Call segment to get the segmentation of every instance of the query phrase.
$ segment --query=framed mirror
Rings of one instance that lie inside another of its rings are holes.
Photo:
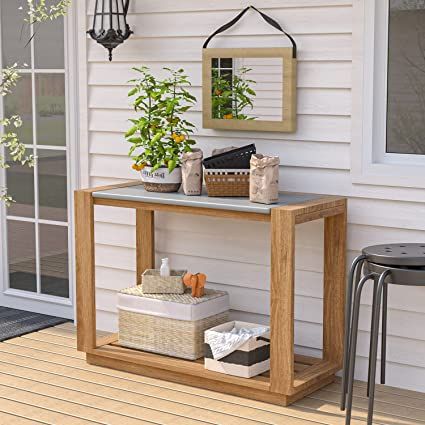
[[[293,56],[293,49],[288,47],[280,48],[203,48],[203,128],[230,130],[270,131],[291,132],[296,131],[296,60]]]

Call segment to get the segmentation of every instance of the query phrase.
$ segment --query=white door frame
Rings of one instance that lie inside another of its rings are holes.
[[[75,317],[75,279],[73,218],[74,214],[73,203],[73,192],[79,185],[79,163],[78,98],[78,65],[77,42],[77,4],[73,3],[64,19],[65,93],[66,114],[67,162],[68,195],[67,199],[68,207],[68,250],[69,272],[69,298],[65,299],[49,295],[34,293],[8,288],[9,279],[8,272],[6,226],[6,207],[0,203],[0,305],[72,319]],[[0,170],[0,186],[5,183],[5,170]],[[3,102],[0,98],[0,110],[3,111]],[[33,107],[33,115],[36,112]]]

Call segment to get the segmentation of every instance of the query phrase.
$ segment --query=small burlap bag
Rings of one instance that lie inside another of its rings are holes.
[[[196,195],[201,195],[202,189],[203,172],[202,165],[203,154],[201,150],[196,148],[191,151],[193,152],[184,153],[182,157],[182,184],[183,190],[185,195],[191,196]]]
[[[253,202],[265,204],[270,204],[278,202],[279,196],[279,166],[280,162],[279,157],[272,157],[259,154],[252,154],[250,162],[250,201]]]

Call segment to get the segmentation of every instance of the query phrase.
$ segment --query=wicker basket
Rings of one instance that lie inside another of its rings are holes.
[[[204,334],[206,330],[228,321],[229,299],[227,293],[220,291],[206,290],[205,296],[201,298],[192,298],[189,291],[182,295],[170,294],[144,294],[139,286],[122,290],[118,295],[119,327],[119,344],[126,347],[192,360],[195,360],[204,356]]]
[[[132,348],[191,360],[195,360],[204,356],[204,333],[206,330],[228,321],[228,314],[227,312],[216,315],[197,321],[192,322],[159,317],[143,314],[136,313],[122,310],[119,316],[119,341],[120,345]]]
[[[249,197],[250,170],[238,169],[205,169],[205,180],[208,196],[213,197]]]
[[[178,294],[183,294],[185,291],[185,286],[183,283],[183,278],[187,271],[185,270],[170,270],[170,276],[164,277],[160,277],[160,270],[156,269],[147,269],[142,275],[142,289],[145,294],[159,294],[163,293]]]

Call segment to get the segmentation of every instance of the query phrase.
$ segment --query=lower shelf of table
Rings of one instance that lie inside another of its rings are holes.
[[[318,358],[296,355],[294,367],[295,374],[293,390],[287,394],[281,394],[270,391],[270,377],[268,373],[249,379],[218,373],[204,369],[203,359],[192,361],[126,348],[117,344],[113,335],[102,338],[97,344],[97,348],[90,350],[87,354],[87,363],[138,374],[150,377],[234,395],[282,405],[288,405],[301,398],[333,382],[337,370],[339,370],[339,366]]]

